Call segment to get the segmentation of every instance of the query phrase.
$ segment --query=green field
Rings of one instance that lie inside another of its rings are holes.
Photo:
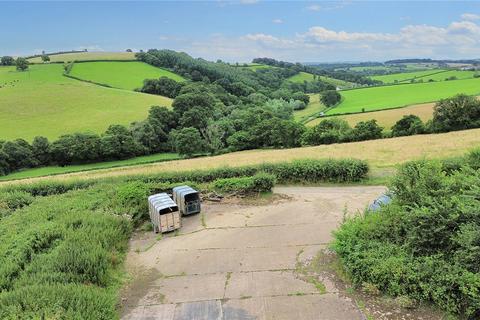
[[[306,108],[302,110],[296,111],[294,111],[294,119],[297,121],[302,122],[306,122],[310,119],[312,119],[319,115],[320,112],[324,111],[327,108],[321,103],[319,94],[310,94],[310,101]]]
[[[421,77],[419,80],[421,79],[425,82],[430,80],[431,79],[435,81],[444,81],[448,78],[451,77],[455,77],[460,80],[463,79],[472,79],[476,73],[475,71],[465,71],[455,70],[452,70],[442,73],[435,74],[428,76]]]
[[[448,71],[447,70],[439,69],[433,69],[429,70],[410,72],[404,72],[385,75],[377,76],[371,76],[370,79],[381,81],[388,84],[398,82],[410,81],[412,79],[419,79],[427,76],[427,80],[432,76],[436,74],[442,74]]]
[[[38,177],[85,171],[129,166],[167,161],[171,160],[182,159],[177,153],[162,153],[160,154],[156,154],[137,157],[130,159],[87,164],[63,166],[52,166],[29,169],[24,170],[0,177],[0,181],[4,181],[21,179]]]
[[[394,85],[347,90],[341,92],[342,98],[342,102],[336,107],[326,112],[328,114],[340,114],[362,112],[362,107],[366,111],[379,110],[405,106],[415,104],[435,101],[453,96],[460,93],[475,95],[480,93],[480,78],[461,80],[451,81],[441,81],[437,82]]]
[[[184,78],[176,74],[164,69],[158,68],[142,62],[110,62],[87,62],[74,64],[69,74],[80,79],[106,85],[116,88],[131,90],[138,88],[141,88],[145,79],[157,79],[163,76],[178,81],[184,81]]]
[[[124,90],[107,88],[68,78],[62,75],[64,67],[60,64],[49,64],[45,65],[32,65],[27,72],[17,72],[14,67],[0,67],[0,138],[6,140],[21,138],[32,140],[34,136],[41,135],[53,139],[63,134],[84,131],[102,132],[111,124],[127,124],[146,118],[149,109],[152,105],[169,106],[173,100],[163,97]]]
[[[287,79],[289,81],[297,83],[302,83],[305,81],[311,81],[315,80],[313,74],[305,72],[299,72],[299,73]],[[351,87],[355,85],[350,82],[345,81],[328,77],[324,76],[317,76],[317,78],[321,80],[336,86],[339,87]]]
[[[135,53],[131,52],[81,52],[79,53],[70,53],[51,55],[49,56],[51,62],[56,62],[79,61],[104,60],[135,60]],[[42,63],[41,57],[36,57],[28,60],[32,63]]]
[[[397,82],[399,83],[404,82],[408,82],[412,80],[419,81],[427,82],[431,79],[435,81],[443,81],[450,77],[455,77],[458,79],[468,79],[473,78],[476,72],[474,71],[447,70],[442,69],[434,69],[430,70],[413,72],[406,72],[386,75],[378,76],[372,76],[369,78],[376,80],[382,81],[384,83],[389,84]]]

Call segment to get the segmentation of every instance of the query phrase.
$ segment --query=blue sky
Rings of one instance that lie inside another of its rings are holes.
[[[256,57],[265,56],[292,61],[358,61],[418,57],[445,58],[480,58],[480,1],[318,1],[270,1],[240,0],[236,1],[114,2],[76,2],[0,2],[0,55],[25,55],[34,53],[86,48],[91,51],[120,51],[130,48],[135,50],[153,48],[165,48],[184,51],[196,57],[244,62]]]

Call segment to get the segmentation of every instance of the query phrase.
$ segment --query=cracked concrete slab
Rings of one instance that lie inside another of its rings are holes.
[[[300,294],[313,294],[318,292],[314,285],[299,279],[293,274],[293,271],[262,271],[258,272],[233,273],[226,289],[225,294],[225,298],[234,298],[257,297]]]
[[[176,303],[198,301],[220,299],[222,299],[224,295],[224,291],[226,274],[220,273],[218,274],[211,274],[191,275],[179,276],[168,278],[159,279],[155,284],[158,286],[158,290],[165,296],[164,301],[168,303]]]
[[[127,268],[134,278],[123,294],[123,319],[157,319],[164,320],[197,319],[245,320],[258,319],[327,319],[338,320],[363,319],[354,302],[340,296],[334,282],[325,277],[318,277],[328,293],[321,294],[315,285],[297,273],[297,264],[312,260],[318,251],[325,248],[332,238],[332,231],[336,229],[344,217],[345,207],[350,212],[361,209],[384,191],[384,187],[361,187],[276,187],[275,192],[285,195],[272,203],[256,206],[251,204],[207,203],[203,204],[203,215],[191,216],[184,220],[181,232],[164,235],[161,239],[152,234],[144,234],[131,240],[131,249],[127,256]]]

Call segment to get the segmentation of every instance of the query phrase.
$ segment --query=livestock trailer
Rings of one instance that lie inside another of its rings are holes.
[[[173,201],[177,204],[182,215],[188,215],[198,213],[200,213],[201,209],[201,205],[200,196],[199,192],[192,188],[188,186],[179,186],[172,189]]]
[[[160,194],[155,194],[148,197],[149,213],[150,217],[153,227],[155,233],[161,232],[162,233],[175,230],[181,228],[181,217],[178,208],[177,204],[165,193],[158,193]]]

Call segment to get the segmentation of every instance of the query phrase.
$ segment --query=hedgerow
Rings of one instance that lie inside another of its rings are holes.
[[[459,314],[469,319],[478,319],[480,315],[480,213],[480,170],[471,166],[478,155],[478,151],[461,160],[446,163],[426,161],[411,162],[403,166],[391,184],[391,189],[395,195],[392,203],[383,207],[377,212],[367,212],[363,215],[346,221],[335,234],[334,247],[355,284],[359,286],[365,283],[372,284],[385,293],[394,296],[407,296],[420,301],[431,301],[445,310]]]
[[[213,185],[215,189],[217,189],[223,192],[234,193],[247,194],[252,193],[267,192],[271,191],[274,185],[275,181],[275,176],[265,173],[257,173],[256,175],[249,177],[243,177],[231,178],[219,179],[215,181]]]

